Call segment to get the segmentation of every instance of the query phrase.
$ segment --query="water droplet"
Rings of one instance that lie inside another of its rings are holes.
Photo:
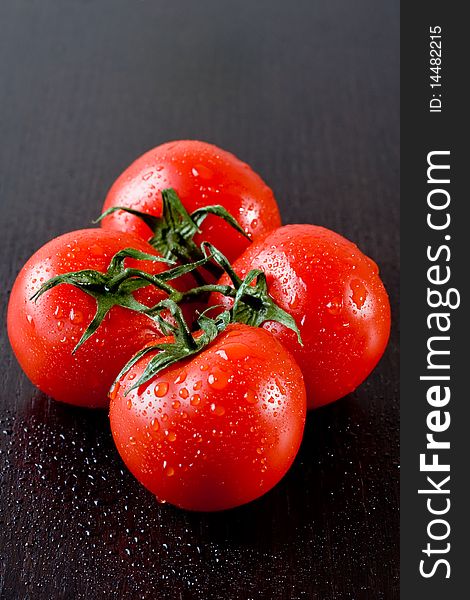
[[[200,403],[201,399],[199,395],[198,394],[194,394],[191,398],[190,403],[192,406],[198,406]]]
[[[219,356],[224,360],[226,361],[229,360],[228,357],[227,352],[226,354],[225,350],[221,349],[216,351],[215,354]]]
[[[151,429],[156,432],[157,431],[159,430],[160,426],[158,420],[159,419],[153,418],[150,424]]]
[[[170,442],[174,442],[176,439],[176,433],[173,431],[168,431],[167,436],[168,441]]]
[[[132,407],[132,401],[133,400],[129,399],[127,401],[127,408],[130,410]]]
[[[329,313],[335,316],[340,314],[342,309],[343,305],[342,299],[338,297],[334,297],[331,301],[327,303],[327,309]]]
[[[223,416],[225,413],[225,408],[222,406],[212,403],[210,407],[212,412],[218,416]]]
[[[368,293],[366,288],[362,281],[358,279],[353,279],[350,283],[350,288],[352,293],[351,296],[353,302],[359,310],[362,308],[367,298]]]
[[[153,175],[153,171],[150,171],[146,173],[141,178],[145,181],[149,180],[152,176]]]
[[[120,387],[120,383],[121,382],[117,381],[112,386],[109,392],[108,397],[111,399],[109,400],[113,400],[115,399]]]
[[[299,296],[294,290],[293,295],[288,304],[291,309],[295,309],[299,304]]]
[[[210,373],[208,377],[208,381],[209,385],[215,389],[220,390],[224,389],[228,384],[230,377],[231,376],[218,368]]]
[[[188,398],[189,394],[188,390],[186,388],[182,388],[179,392],[180,397],[184,399]]]
[[[177,384],[181,383],[185,381],[187,376],[187,372],[185,371],[181,371],[178,376],[175,380],[175,384]]]
[[[173,467],[169,466],[165,468],[165,473],[168,477],[172,477],[173,476],[175,472]]]
[[[244,397],[249,404],[256,404],[258,401],[258,397],[252,390],[248,390],[245,394]]]
[[[194,177],[199,177],[204,180],[208,180],[212,178],[213,176],[213,171],[208,167],[202,164],[196,164],[191,170],[192,173]]]
[[[287,393],[285,388],[279,379],[275,378],[276,384],[279,390],[282,395],[286,395],[286,393]]]
[[[69,317],[70,321],[75,324],[80,324],[83,320],[83,314],[79,311],[73,308],[70,310]]]
[[[172,406],[174,409],[178,409],[181,405],[181,403],[177,400],[176,400],[172,403]]]
[[[248,347],[244,344],[238,343],[231,343],[225,347],[226,353],[230,359],[235,360],[244,359],[248,355],[249,351]]]
[[[164,397],[167,393],[169,388],[169,384],[166,382],[158,382],[155,387],[154,392],[155,396],[160,397]]]

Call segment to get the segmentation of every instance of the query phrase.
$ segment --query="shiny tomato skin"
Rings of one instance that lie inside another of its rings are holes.
[[[262,269],[266,274],[270,294],[277,303],[294,317],[300,330],[304,345],[300,346],[294,333],[276,322],[267,322],[262,326],[275,335],[293,354],[304,374],[309,408],[316,408],[336,400],[355,390],[373,370],[384,352],[389,338],[391,318],[388,296],[380,278],[377,265],[359,250],[356,245],[340,235],[323,227],[299,224],[281,227],[253,243],[234,264],[234,270],[242,277],[252,268]],[[223,304],[228,308],[233,301],[213,293],[209,304]],[[229,283],[225,275],[219,282]]]
[[[283,477],[293,461],[300,445],[306,414],[305,388],[300,370],[291,356],[271,334],[261,329],[233,324],[199,354],[166,369],[138,389],[125,393],[142,373],[151,356],[141,359],[125,376],[111,394],[110,419],[113,436],[120,455],[134,476],[159,499],[188,510],[201,511],[216,511],[231,508],[251,501],[267,492]]]
[[[10,342],[20,365],[33,384],[56,400],[85,407],[106,407],[109,402],[107,395],[114,378],[127,361],[150,339],[162,335],[152,320],[142,314],[117,306],[111,309],[96,332],[72,355],[73,350],[96,311],[96,300],[71,284],[62,284],[46,292],[34,302],[30,298],[44,282],[56,275],[84,269],[93,269],[105,272],[113,255],[120,250],[130,247],[156,256],[156,251],[142,239],[126,233],[102,230],[98,228],[75,231],[58,237],[41,247],[27,262],[18,275],[10,296],[7,320]],[[135,292],[135,297],[145,305],[154,305],[164,297],[164,293],[151,286]],[[125,264],[156,274],[167,268],[165,263],[127,259]]]
[[[253,239],[281,225],[278,207],[272,191],[250,167],[232,154],[209,143],[192,140],[180,140],[163,144],[143,154],[120,175],[111,188],[105,200],[103,211],[114,206],[130,207],[158,217],[162,215],[162,204],[161,191],[166,188],[174,188],[189,213],[203,206],[218,204],[224,206],[239,222],[243,228]],[[207,241],[212,243],[232,261],[251,243],[220,218],[210,215],[201,226],[201,233],[194,238],[197,243]],[[148,240],[152,232],[138,217],[119,211],[101,221],[104,228],[131,232]]]

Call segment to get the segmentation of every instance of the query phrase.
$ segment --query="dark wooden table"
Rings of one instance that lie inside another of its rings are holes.
[[[0,597],[9,600],[140,598],[253,599],[398,599],[398,385],[399,47],[398,2],[387,0],[243,0],[174,0],[2,0],[0,7],[0,235],[1,252],[0,513]],[[285,222],[312,222],[330,227],[353,239],[378,262],[393,305],[394,329],[390,345],[378,369],[356,393],[309,416],[303,446],[291,471],[273,491],[255,503],[223,514],[191,514],[160,504],[127,473],[113,446],[106,415],[57,404],[32,387],[11,354],[3,321],[9,292],[18,269],[38,247],[56,235],[88,225],[97,216],[108,187],[123,168],[145,149],[175,138],[201,138],[233,151],[259,171],[274,189]]]

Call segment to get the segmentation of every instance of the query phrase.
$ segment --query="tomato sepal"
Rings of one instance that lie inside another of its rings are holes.
[[[164,257],[185,262],[191,262],[203,259],[203,253],[193,239],[196,234],[201,232],[200,227],[207,216],[214,215],[222,219],[247,239],[251,239],[235,218],[221,205],[210,205],[197,209],[191,213],[187,211],[174,189],[170,188],[162,190],[162,217],[157,217],[125,206],[115,206],[108,209],[98,218],[96,223],[117,211],[124,211],[138,217],[150,228],[153,233],[152,237],[147,241],[158,250]]]
[[[212,256],[207,256],[200,260],[193,263],[175,267],[157,275],[153,275],[139,269],[125,267],[124,261],[128,258],[174,264],[172,260],[139,251],[132,248],[127,248],[115,254],[111,260],[106,273],[89,269],[58,275],[45,282],[31,298],[35,303],[46,292],[61,284],[69,284],[74,286],[94,298],[96,302],[96,311],[92,320],[88,325],[72,352],[73,355],[96,331],[110,310],[115,306],[119,306],[151,316],[154,307],[149,308],[135,299],[133,293],[144,286],[153,285],[167,293],[176,301],[181,301],[182,297],[181,293],[166,282],[182,276],[205,264],[210,260]]]
[[[225,311],[213,319],[202,313],[196,321],[200,329],[195,336],[191,332],[178,305],[172,299],[165,299],[150,311],[158,321],[160,328],[164,334],[173,336],[174,341],[147,345],[128,361],[116,378],[116,382],[143,357],[150,352],[159,351],[156,355],[150,360],[141,376],[134,385],[129,388],[126,393],[141,386],[154,377],[162,370],[182,360],[199,353],[217,337],[231,322],[229,312]],[[160,315],[164,311],[168,311],[174,318],[176,325],[170,323]]]
[[[231,279],[232,285],[221,285],[217,284],[200,286],[183,293],[184,297],[215,292],[234,299],[230,312],[231,323],[239,323],[259,327],[266,321],[275,321],[289,328],[296,334],[299,344],[303,346],[300,331],[294,318],[279,306],[269,294],[266,277],[263,271],[256,269],[250,270],[243,280],[236,274],[227,258],[211,244],[205,241],[201,246],[202,251],[206,257],[211,256],[215,261]]]

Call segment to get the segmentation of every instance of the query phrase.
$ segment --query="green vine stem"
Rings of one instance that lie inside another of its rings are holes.
[[[183,299],[209,293],[219,293],[234,300],[233,306],[230,310],[231,322],[237,322],[257,327],[262,325],[265,321],[275,321],[284,325],[296,333],[299,343],[303,345],[300,333],[294,318],[275,303],[274,299],[269,294],[266,277],[263,271],[256,269],[250,270],[243,280],[236,274],[227,258],[210,243],[204,242],[201,246],[201,250],[206,257],[211,257],[231,279],[232,285],[208,284],[194,288],[182,293]]]
[[[145,306],[136,300],[133,293],[144,286],[152,285],[168,294],[174,302],[181,302],[184,294],[167,283],[204,265],[211,259],[210,255],[204,256],[201,260],[188,264],[178,266],[155,275],[150,274],[139,269],[125,267],[124,263],[126,258],[175,264],[173,261],[149,254],[131,248],[127,248],[115,254],[111,260],[106,273],[90,269],[58,275],[45,282],[31,298],[35,303],[44,293],[61,284],[71,284],[94,298],[96,302],[96,312],[73,351],[73,353],[94,334],[111,308],[115,306],[119,306],[151,316],[153,308]]]
[[[126,391],[126,395],[132,390],[141,386],[157,375],[162,370],[184,359],[191,357],[198,353],[211,343],[230,323],[230,315],[227,310],[213,319],[209,318],[206,313],[201,314],[198,319],[199,331],[195,334],[191,333],[179,306],[171,299],[165,299],[154,307],[152,311],[159,323],[161,329],[173,337],[172,341],[168,340],[147,346],[137,353],[123,368],[114,381],[119,381],[126,372],[143,357],[151,352],[158,351],[149,361],[139,379]],[[176,325],[171,324],[160,315],[163,311],[168,312],[173,316]]]
[[[236,219],[221,205],[211,205],[200,208],[189,214],[174,189],[169,188],[162,191],[162,217],[157,217],[131,208],[120,206],[112,207],[105,211],[95,222],[98,222],[117,211],[124,211],[140,218],[152,230],[152,235],[148,241],[153,246],[166,258],[179,261],[185,264],[203,259],[203,252],[193,239],[196,233],[201,233],[200,227],[208,215],[214,215],[222,219],[246,238],[250,239]],[[208,263],[205,267],[216,279],[223,273],[215,263]],[[199,273],[193,272],[198,283],[204,283]]]

